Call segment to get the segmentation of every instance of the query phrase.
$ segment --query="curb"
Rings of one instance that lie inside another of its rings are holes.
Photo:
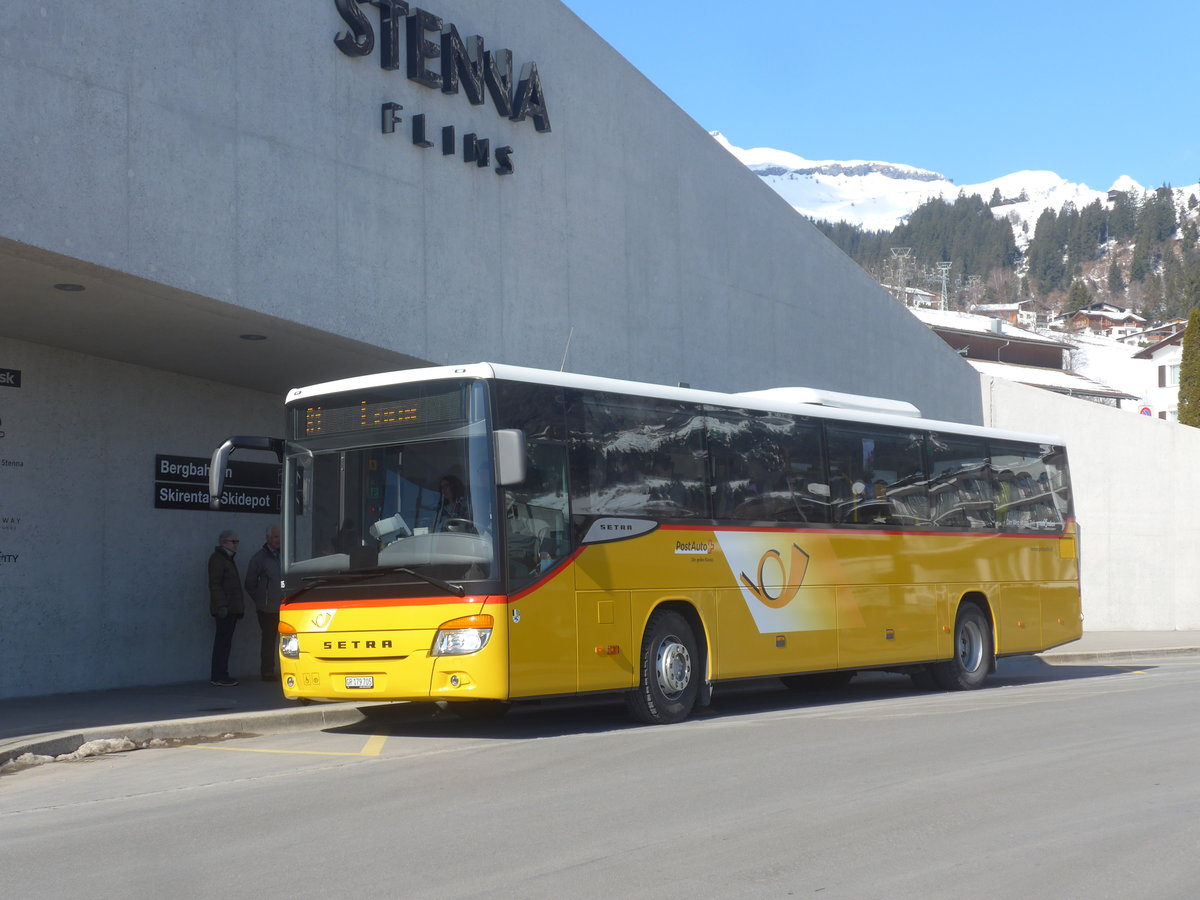
[[[0,768],[5,766],[27,753],[46,756],[57,756],[74,752],[87,742],[95,740],[124,738],[141,747],[155,739],[170,740],[190,740],[219,737],[229,733],[274,733],[311,728],[326,728],[353,725],[365,720],[364,705],[339,703],[290,709],[266,710],[162,721],[99,726],[74,731],[40,734],[0,741]]]
[[[1036,654],[1037,658],[1050,665],[1063,665],[1081,663],[1117,663],[1165,657],[1180,657],[1200,655],[1200,647],[1171,647],[1167,648],[1118,650],[1049,652],[1044,654]]]

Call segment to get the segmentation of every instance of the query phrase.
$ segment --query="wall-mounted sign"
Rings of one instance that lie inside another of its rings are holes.
[[[0,386],[17,388],[21,388],[21,371],[16,369],[0,368]]]
[[[449,95],[463,93],[471,105],[484,105],[489,97],[498,115],[513,122],[531,121],[538,133],[549,133],[551,129],[545,96],[535,61],[523,63],[518,79],[513,77],[513,55],[509,49],[487,50],[483,36],[472,35],[463,40],[455,25],[401,0],[334,0],[335,7],[349,30],[336,34],[334,44],[348,57],[369,57],[378,42],[380,67],[393,72],[401,68],[401,26],[403,22],[407,78],[414,83]],[[494,158],[496,174],[505,175],[515,172],[514,149],[508,145],[492,147],[491,139],[469,132],[461,137],[462,161],[478,168],[490,167]],[[427,124],[424,112],[410,116],[412,144],[422,150],[436,146],[428,136],[438,127]],[[389,101],[381,105],[381,133],[395,134],[403,105]],[[457,156],[460,146],[453,123],[440,126],[442,156]],[[378,34],[363,8],[366,3],[378,8]]]
[[[279,464],[257,462],[231,461],[227,465],[221,512],[243,512],[279,515],[281,510],[280,491],[282,468]],[[164,455],[156,455],[155,460],[154,491],[154,507],[163,509],[209,510],[208,480],[210,467],[210,459]]]
[[[0,568],[16,566],[20,557],[21,553],[11,552],[12,547],[0,547]],[[21,516],[5,515],[0,515],[0,532],[15,532],[19,529],[21,522]]]

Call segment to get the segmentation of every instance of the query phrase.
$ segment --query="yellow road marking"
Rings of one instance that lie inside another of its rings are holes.
[[[215,744],[208,744],[186,745],[191,749],[206,749],[230,752],[243,752],[282,755],[304,755],[348,757],[379,756],[388,736],[379,732],[369,737],[361,752],[351,752],[313,751],[232,747]]]
[[[380,733],[376,733],[370,737],[360,753],[363,756],[379,756],[387,739],[387,735]]]

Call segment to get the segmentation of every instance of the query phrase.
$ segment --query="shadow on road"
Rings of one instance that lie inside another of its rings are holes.
[[[362,708],[364,720],[356,724],[325,729],[329,733],[439,738],[456,737],[513,740],[604,732],[644,727],[629,720],[622,697],[616,694],[513,704],[507,715],[483,719],[465,718],[454,712],[454,704],[410,703],[384,704]],[[880,702],[915,696],[952,698],[958,694],[918,690],[906,674],[870,671],[858,674],[844,687],[826,690],[791,690],[775,678],[747,680],[717,685],[711,705],[697,710],[688,723],[794,709],[832,708],[853,703]],[[997,671],[987,680],[982,692],[1007,687],[1105,677],[1150,669],[1154,666],[1051,665],[1034,656],[1000,660]]]

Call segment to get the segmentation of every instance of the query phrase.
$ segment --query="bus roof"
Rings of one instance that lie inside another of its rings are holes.
[[[799,387],[782,387],[739,393],[726,393],[495,363],[481,362],[461,365],[414,368],[348,378],[290,390],[285,401],[289,404],[335,394],[447,378],[499,379],[718,406],[804,415],[833,420],[950,432],[963,435],[1036,442],[1061,446],[1066,442],[1056,437],[923,418],[918,407],[902,401]]]

